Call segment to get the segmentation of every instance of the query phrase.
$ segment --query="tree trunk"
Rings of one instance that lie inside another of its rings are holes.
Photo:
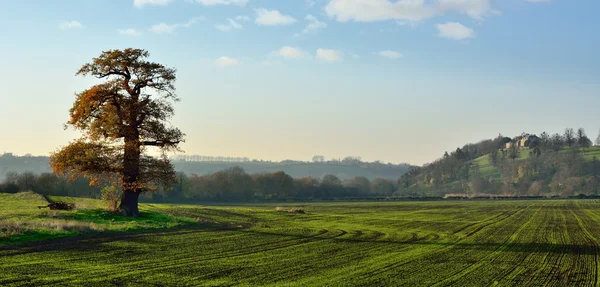
[[[139,134],[136,129],[132,128],[128,133],[132,136],[125,137],[122,187],[123,193],[119,208],[125,216],[139,216],[138,203],[138,198],[141,191],[138,180],[140,175],[140,161]]]
[[[128,216],[140,216],[139,210],[138,207],[138,200],[140,192],[136,192],[135,190],[130,189],[128,190],[124,190],[122,195],[121,202],[119,208],[123,213],[123,215]]]

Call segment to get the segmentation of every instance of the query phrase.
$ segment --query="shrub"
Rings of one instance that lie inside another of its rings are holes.
[[[11,193],[15,193],[19,192],[19,186],[13,183],[4,183],[0,184],[0,192]]]
[[[122,194],[120,190],[116,187],[111,185],[112,186],[105,186],[105,187],[101,189],[102,199],[106,201],[107,203],[107,209],[110,211],[116,211],[120,198],[121,194]]]

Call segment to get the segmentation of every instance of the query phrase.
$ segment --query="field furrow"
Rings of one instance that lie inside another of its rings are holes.
[[[334,285],[377,286],[598,286],[600,222],[600,201],[555,200],[542,201],[425,202],[304,204],[307,214],[279,213],[263,206],[186,207],[179,209],[175,206],[155,206],[160,210],[181,216],[197,218],[202,222],[215,221],[226,223],[227,228],[208,228],[190,226],[183,229],[96,234],[4,247],[0,247],[0,286],[93,285],[166,286],[230,286],[234,285],[263,286],[330,286]]]

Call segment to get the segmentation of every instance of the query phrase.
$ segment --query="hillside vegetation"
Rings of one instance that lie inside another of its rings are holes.
[[[451,153],[447,153],[441,158],[422,167],[414,167],[406,174],[402,176],[399,182],[402,194],[437,196],[528,196],[561,197],[584,195],[598,195],[600,191],[600,146],[592,146],[592,142],[586,135],[584,130],[580,129],[576,132],[572,129],[567,129],[564,135],[555,134],[551,136],[545,133],[538,137],[534,135],[524,135],[513,138],[499,137],[474,144],[469,144]]]
[[[502,171],[498,167],[493,165],[490,161],[490,154],[485,155],[477,158],[472,162],[479,171],[482,178],[497,180],[502,180]],[[600,160],[600,146],[594,146],[583,150],[576,148],[565,148],[560,151],[564,153],[569,152],[580,153],[586,162],[590,162],[594,160],[594,158]],[[515,161],[522,162],[526,162],[530,157],[530,150],[524,150],[520,152],[519,158]]]

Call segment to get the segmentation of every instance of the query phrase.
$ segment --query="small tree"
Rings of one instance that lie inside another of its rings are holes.
[[[551,138],[549,134],[544,131],[545,132],[542,132],[540,136],[540,140],[539,145],[541,149],[548,149],[551,145]]]
[[[371,183],[371,194],[378,195],[383,195],[387,196],[392,194],[395,190],[395,185],[389,180],[381,178],[375,178]]]
[[[513,143],[510,148],[509,151],[509,156],[511,159],[515,159],[519,158],[520,154],[519,148],[517,147],[516,142],[517,141],[513,141]]]
[[[117,211],[117,207],[122,193],[117,187],[113,185],[109,185],[101,189],[101,193],[102,199],[103,200],[107,202],[107,209],[112,212]]]
[[[357,195],[365,195],[369,193],[370,189],[370,183],[369,179],[363,176],[355,176],[355,177],[348,179],[344,180],[343,183],[344,187],[348,188],[353,189],[356,191]]]
[[[325,157],[321,155],[316,155],[312,157],[312,161],[315,163],[323,163],[325,161]]]
[[[490,164],[493,166],[497,166],[498,162],[498,150],[494,150],[488,155]]]
[[[572,147],[575,142],[575,134],[573,128],[567,128],[564,133],[564,137],[566,145],[570,147],[571,145]]]
[[[599,134],[595,141],[595,145],[598,146],[600,146],[600,131]]]
[[[552,149],[555,151],[559,151],[564,145],[565,141],[561,135],[557,133],[551,137],[551,141]]]
[[[590,147],[592,144],[591,140],[588,138],[583,128],[579,128],[577,132],[577,136],[576,141],[577,139],[577,144],[580,148],[584,149]]]

